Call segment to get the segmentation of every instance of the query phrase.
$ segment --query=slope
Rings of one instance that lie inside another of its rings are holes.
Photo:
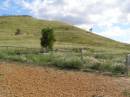
[[[87,31],[77,28],[69,24],[64,23],[57,21],[49,21],[36,19],[30,16],[1,16],[0,19],[0,45],[7,45],[16,46],[33,47],[40,47],[40,32],[42,28],[49,27],[53,28],[55,32],[56,42],[56,46],[70,45],[74,46],[75,45],[79,47],[80,46],[91,47],[114,48],[118,48],[129,49],[130,47],[128,44],[119,43],[119,42],[103,37]],[[16,29],[20,29],[21,31],[21,35],[15,35]]]

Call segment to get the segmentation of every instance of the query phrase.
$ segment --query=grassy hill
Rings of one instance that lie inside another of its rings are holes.
[[[56,40],[55,47],[63,47],[67,46],[67,47],[71,46],[78,47],[82,46],[87,47],[91,47],[114,48],[118,48],[129,49],[130,47],[129,45],[121,43],[118,42],[104,37],[102,37],[93,33],[80,29],[68,24],[56,21],[49,21],[36,19],[30,16],[1,16],[0,19],[0,45],[5,45],[31,47],[40,47],[40,32],[42,28],[49,27],[53,28],[55,32],[54,35],[55,33]],[[15,36],[16,29],[20,29],[22,33],[23,34]]]
[[[36,53],[35,54],[33,50],[31,54],[24,54],[23,52],[21,56],[19,55],[17,50],[5,49],[0,48],[0,59],[17,61],[24,62],[39,64],[43,66],[46,64],[50,66],[51,65],[62,68],[67,68],[86,69],[90,68],[88,69],[98,70],[103,72],[105,71],[109,71],[113,73],[119,73],[124,74],[126,71],[125,65],[125,61],[127,54],[128,52],[129,54],[130,45],[122,43],[103,37],[87,31],[81,29],[68,24],[57,21],[51,21],[41,20],[28,16],[1,16],[0,19],[0,46],[12,46],[23,47],[36,48],[40,48],[41,29],[48,27],[50,27],[54,29],[54,34],[56,39],[55,48],[76,48],[83,47],[88,48],[87,50],[83,51],[83,58],[81,58],[81,53],[72,51],[70,52],[55,52],[54,51],[53,56],[51,52],[47,54],[43,55]],[[15,35],[17,29],[21,29],[21,34],[19,35]],[[30,49],[26,50],[25,48],[25,52],[29,53]]]

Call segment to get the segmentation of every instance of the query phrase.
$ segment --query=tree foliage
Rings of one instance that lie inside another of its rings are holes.
[[[42,33],[41,42],[41,46],[44,48],[49,49],[53,49],[53,45],[55,40],[54,36],[54,32],[52,28],[44,28],[43,30],[42,28],[41,35]]]
[[[15,35],[20,35],[21,34],[21,30],[20,29],[16,29]]]

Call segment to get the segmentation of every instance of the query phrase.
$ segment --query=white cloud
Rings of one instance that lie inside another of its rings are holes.
[[[128,28],[124,29],[118,26],[115,26],[111,25],[113,26],[108,26],[105,28],[101,27],[102,29],[106,29],[99,32],[100,31],[97,32],[93,32],[99,35],[113,39],[118,41],[126,43],[130,43],[130,28]],[[80,28],[89,30],[90,28],[94,28],[94,26],[92,25],[75,25]]]
[[[29,10],[37,17],[48,19],[54,19],[65,20],[63,21],[70,20],[66,22],[83,23],[103,24],[109,24],[116,23],[120,20],[121,16],[123,16],[123,11],[121,9],[124,4],[124,2],[121,6],[121,0],[103,0],[105,1],[99,0],[64,0],[60,0],[62,1],[56,0],[32,0],[32,2],[27,2],[27,0],[22,0],[22,2],[23,6]],[[70,19],[67,18],[71,18],[72,20],[71,22]],[[122,17],[125,18],[127,18],[126,17]],[[77,18],[77,22],[76,20]],[[79,20],[80,18],[80,22]]]
[[[126,35],[127,32],[128,34],[128,30],[123,30],[118,27],[112,27],[108,28],[110,30],[108,30],[100,33],[100,34],[105,36],[112,37],[117,37]]]
[[[123,1],[121,0],[59,0],[32,0],[32,2],[31,3],[26,1],[27,0],[23,0],[23,6],[31,11],[34,15],[35,16],[39,18],[50,19],[54,19],[61,20],[63,21],[72,23],[78,26],[79,27],[84,28],[88,30],[90,28],[94,26],[99,26],[103,28],[105,27],[105,29],[103,32],[97,33],[99,34],[114,39],[121,41],[126,41],[125,37],[126,38],[128,39],[128,37],[130,29],[123,29],[118,26],[117,27],[113,26],[114,24],[125,23],[130,23],[130,9],[129,4],[130,6],[130,1],[128,0]],[[121,37],[122,35],[122,39]]]
[[[102,32],[96,34],[98,34],[106,37],[120,41],[121,42],[125,42],[123,43],[127,42],[125,43],[130,43],[130,28],[124,29],[123,29],[117,26],[115,27],[110,26],[112,27],[106,29],[109,29]]]
[[[128,0],[123,0],[125,1],[119,0],[12,0],[19,4],[19,6],[20,6],[30,11],[33,16],[39,18],[53,20],[61,20],[65,22],[71,23],[76,25],[79,27],[87,29],[91,28],[96,26],[101,28],[105,28],[104,31],[99,32],[101,33],[97,33],[114,39],[120,40],[123,38],[118,39],[117,37],[123,36],[124,37],[128,38],[127,35],[130,35],[129,33],[130,29],[126,29],[122,28],[119,26],[114,26],[114,24],[130,24],[130,1]],[[7,2],[11,0],[6,0]],[[124,41],[125,39],[121,40]]]

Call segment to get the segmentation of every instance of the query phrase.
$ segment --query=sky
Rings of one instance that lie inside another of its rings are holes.
[[[51,20],[56,20],[61,21],[72,24],[83,29],[88,30],[91,28],[93,28],[93,32],[100,35],[116,40],[122,42],[126,43],[130,43],[130,0],[0,0],[0,16],[7,15],[29,15],[37,18]]]

